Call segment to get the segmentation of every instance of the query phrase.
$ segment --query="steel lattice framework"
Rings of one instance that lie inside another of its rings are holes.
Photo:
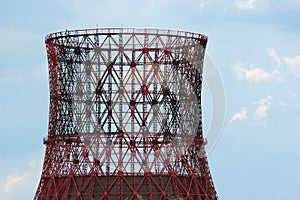
[[[58,32],[46,36],[46,46],[48,55],[50,88],[49,130],[44,142],[46,149],[42,176],[34,199],[173,199],[181,197],[187,199],[218,199],[209,170],[204,148],[205,142],[202,135],[201,106],[201,92],[203,63],[207,39],[204,35],[178,31],[146,29],[104,28],[106,29],[90,29]]]

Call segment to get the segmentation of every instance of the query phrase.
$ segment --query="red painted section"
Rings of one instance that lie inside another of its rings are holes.
[[[204,140],[202,135],[201,104],[202,67],[207,37],[200,34],[178,31],[147,29],[91,29],[60,32],[51,34],[46,37],[46,46],[48,55],[50,92],[49,125],[48,137],[44,141],[46,148],[43,169],[40,182],[34,199],[136,199],[141,197],[145,199],[174,199],[180,197],[187,199],[217,199],[217,195],[213,184],[204,150]],[[194,104],[199,108],[198,114],[190,102],[195,95]],[[196,128],[188,124],[197,124]]]

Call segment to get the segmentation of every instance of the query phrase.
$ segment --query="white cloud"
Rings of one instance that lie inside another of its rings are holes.
[[[21,174],[13,172],[9,174],[4,178],[0,181],[0,199],[12,199],[10,200],[17,199],[32,199],[37,186],[36,177],[35,172],[32,170],[28,171],[27,168],[25,172]]]
[[[245,108],[241,108],[243,109],[239,112],[234,114],[230,120],[229,119],[229,123],[230,125],[233,121],[240,120],[245,120],[247,117],[247,109]]]
[[[268,115],[268,109],[270,108],[271,104],[271,98],[273,98],[269,95],[265,98],[261,98],[258,102],[254,103],[257,104],[257,107],[254,114],[255,118],[255,119],[260,120],[265,119]]]
[[[9,191],[13,189],[14,189],[15,186],[19,184],[23,181],[24,181],[24,176],[16,175],[8,175],[5,179],[1,181],[1,186],[2,184],[5,191]]]
[[[278,54],[275,49],[271,48],[273,49],[268,49],[267,51],[270,57],[277,63],[277,67],[281,65],[281,60]]]
[[[7,199],[11,200],[24,199],[32,199],[37,188],[39,179],[41,175],[43,153],[39,153],[38,154],[29,156],[25,155],[21,157],[13,157],[2,159],[0,162],[1,169],[0,174],[0,199]],[[23,164],[17,164],[21,162]]]
[[[260,125],[265,126],[267,121],[268,113],[269,110],[271,106],[271,99],[272,99],[271,95],[267,95],[269,96],[259,99],[259,100],[254,102],[254,107],[251,107],[251,109],[248,109],[245,107],[243,107],[241,111],[234,114],[233,115],[229,121],[229,124],[237,120],[243,121],[241,120],[247,120],[246,122],[250,124],[256,125]],[[248,118],[248,110],[249,110],[250,114]]]
[[[287,65],[288,69],[289,69],[289,73],[296,75],[300,72],[300,55],[298,55],[294,57],[284,57],[283,59]]]
[[[201,10],[208,6],[210,2],[209,0],[201,0],[199,4],[199,7]]]
[[[255,6],[255,0],[235,0],[234,4],[236,8],[237,7],[239,9],[253,9]]]
[[[273,70],[272,72],[274,76],[277,80],[282,81],[286,79],[287,77],[292,76],[299,76],[300,74],[300,55],[292,56],[294,57],[283,56],[279,56],[275,49],[270,49],[269,51],[268,49],[269,56],[276,62],[276,66]]]
[[[255,68],[250,70],[244,69],[243,68],[243,72],[246,79],[252,81],[260,81],[264,80],[269,79],[272,77],[272,74],[264,71],[262,69],[258,68]]]
[[[271,48],[273,49],[267,49],[267,52],[270,58],[275,61],[276,65],[269,71],[264,71],[263,69],[256,67],[254,67],[250,65],[250,69],[245,67],[245,64],[239,63],[235,64],[233,67],[235,73],[238,79],[242,80],[245,79],[251,82],[257,82],[269,80],[275,80],[280,82],[284,81],[288,77],[299,77],[300,75],[300,55],[298,55],[291,57],[284,56],[280,56],[275,49]]]
[[[239,80],[245,79],[249,81],[252,81],[257,82],[267,80],[272,78],[272,73],[267,72],[259,68],[248,69],[244,68],[241,64],[238,64],[234,66],[234,69],[237,76]]]

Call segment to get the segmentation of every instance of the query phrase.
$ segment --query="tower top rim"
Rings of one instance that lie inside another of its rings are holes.
[[[80,29],[66,30],[64,31],[54,32],[46,35],[45,40],[46,42],[52,40],[67,37],[92,36],[90,35],[115,35],[119,34],[130,35],[134,34],[137,35],[158,35],[163,36],[182,37],[191,38],[208,41],[208,36],[207,36],[203,34],[185,31],[170,29],[145,28],[129,28],[117,27],[115,28],[100,28]]]

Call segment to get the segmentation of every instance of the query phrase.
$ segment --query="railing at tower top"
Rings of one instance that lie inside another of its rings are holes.
[[[47,40],[70,36],[78,36],[91,35],[112,34],[142,34],[158,35],[165,36],[176,36],[194,38],[206,40],[209,38],[207,36],[202,34],[183,31],[176,30],[158,29],[153,29],[143,28],[145,29],[139,28],[95,28],[93,29],[73,30],[67,30],[49,34],[44,38]]]

